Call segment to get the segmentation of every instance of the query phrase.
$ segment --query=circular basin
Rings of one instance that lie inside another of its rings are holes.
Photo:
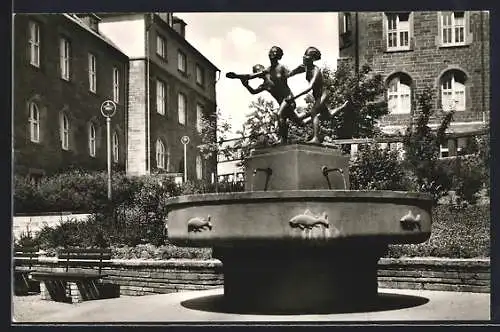
[[[409,192],[382,191],[326,190],[288,190],[284,191],[261,191],[181,196],[167,200],[168,218],[167,223],[169,240],[178,245],[193,246],[218,246],[283,242],[320,245],[346,241],[374,239],[388,243],[419,243],[427,240],[431,232],[431,221],[432,199],[429,194]]]

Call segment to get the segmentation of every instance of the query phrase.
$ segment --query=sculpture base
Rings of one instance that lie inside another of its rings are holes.
[[[280,314],[315,313],[330,312],[334,309],[348,310],[367,307],[375,303],[377,299],[377,263],[387,246],[383,245],[361,248],[344,244],[330,247],[275,247],[214,248],[214,255],[223,262],[224,284],[224,305],[233,310],[248,312]]]
[[[299,144],[293,144],[289,145],[281,145],[263,149],[258,149],[253,152],[251,156],[247,158],[245,191],[284,190],[345,189],[349,189],[349,174],[348,167],[349,157],[343,155],[339,150],[322,146]],[[323,173],[323,166],[327,169],[338,169],[328,174],[328,180]],[[263,170],[269,170],[267,173]]]

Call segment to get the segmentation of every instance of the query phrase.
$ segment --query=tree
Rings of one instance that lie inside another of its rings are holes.
[[[446,142],[445,133],[453,117],[454,111],[444,112],[439,126],[437,130],[432,130],[429,126],[429,122],[431,118],[435,113],[432,106],[434,97],[434,90],[430,87],[426,87],[417,97],[418,108],[416,118],[415,126],[410,125],[407,130],[403,140],[406,158],[406,163],[413,174],[416,182],[416,190],[424,192],[428,192],[434,197],[435,203],[451,189],[452,185],[452,176],[448,167],[443,163],[439,163],[440,149],[440,145]]]
[[[200,152],[205,159],[216,158],[218,154],[222,153],[228,157],[231,151],[223,148],[223,143],[227,138],[227,134],[231,129],[231,125],[228,120],[228,119],[223,116],[221,110],[217,109],[216,113],[203,114],[201,121],[201,131],[200,135],[202,144],[199,146]]]
[[[347,100],[349,103],[345,110],[336,114],[331,121],[322,122],[325,133],[325,140],[334,139],[342,139],[366,137],[372,137],[381,133],[376,125],[377,120],[381,117],[389,113],[384,96],[385,88],[381,74],[372,74],[372,69],[366,64],[362,66],[358,73],[355,73],[349,65],[341,63],[335,72],[327,67],[322,68],[322,72],[325,84],[328,92],[327,99],[327,104],[330,109],[337,107]],[[308,110],[312,105],[312,99],[305,99],[308,103]]]

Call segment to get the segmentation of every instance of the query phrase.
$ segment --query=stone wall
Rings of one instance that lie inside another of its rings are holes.
[[[444,259],[422,258],[406,258],[402,259],[380,259],[379,264],[378,277],[379,287],[386,288],[420,289],[431,290],[473,292],[487,293],[490,292],[490,280],[491,272],[489,259]]]
[[[204,261],[190,260],[165,260],[161,261],[133,260],[113,260],[110,266],[104,268],[103,273],[109,276],[104,281],[120,286],[120,295],[144,295],[203,289],[219,288],[223,286],[222,264],[217,260]],[[449,291],[477,292],[486,293],[490,292],[490,259],[452,259],[418,258],[390,259],[384,258],[379,261],[379,287],[383,288],[436,290]],[[33,270],[62,270],[57,266],[55,258],[43,258],[39,265],[35,266]]]

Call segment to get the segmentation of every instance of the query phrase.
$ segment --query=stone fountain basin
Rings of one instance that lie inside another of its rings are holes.
[[[250,244],[288,242],[319,245],[354,240],[375,240],[387,243],[419,243],[427,240],[431,233],[431,222],[432,198],[426,193],[387,191],[317,190],[288,190],[284,191],[261,191],[181,196],[167,200],[168,215],[167,219],[168,237],[174,244],[184,246],[220,246],[240,244]]]

